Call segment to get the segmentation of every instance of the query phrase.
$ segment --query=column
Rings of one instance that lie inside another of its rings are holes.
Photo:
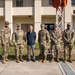
[[[10,22],[11,34],[12,36],[13,31],[13,27],[12,23],[13,25],[12,16],[12,0],[5,0],[5,21],[9,21]]]
[[[72,20],[71,7],[71,0],[68,0],[67,6],[65,8],[65,29],[67,24],[67,23],[71,23],[72,25]]]
[[[37,35],[38,38],[38,31],[40,30],[41,20],[41,3],[42,5],[41,0],[34,0],[34,29]]]

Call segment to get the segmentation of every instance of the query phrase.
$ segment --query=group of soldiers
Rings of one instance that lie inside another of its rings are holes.
[[[61,40],[63,40],[64,44],[64,62],[68,61],[67,60],[67,52],[69,49],[69,62],[72,62],[71,58],[72,52],[74,41],[74,32],[75,31],[71,30],[71,26],[68,22],[67,26],[67,30],[66,28],[61,36],[61,33],[58,26],[55,25],[54,28],[54,30],[49,32],[45,29],[45,25],[43,24],[41,25],[41,29],[38,33],[38,40],[40,51],[40,57],[42,60],[40,61],[44,63],[45,61],[46,63],[47,57],[47,52],[46,50],[48,49],[48,45],[50,42],[50,49],[49,47],[52,57],[51,62],[55,61],[54,60],[54,57],[53,50],[57,51],[56,52],[56,61],[59,62],[59,53],[61,46]],[[26,36],[24,32],[21,28],[21,25],[19,24],[17,24],[17,28],[16,30],[12,35],[12,41],[14,45],[15,49],[16,62],[19,63],[19,60],[23,62],[24,61],[23,58],[24,45],[26,41]],[[6,20],[5,25],[2,30],[1,33],[1,41],[3,50],[2,51],[2,56],[3,60],[2,61],[4,64],[9,61],[8,59],[9,47],[11,32],[11,30],[9,26],[9,22],[7,21]]]
[[[41,29],[38,34],[38,40],[40,48],[40,53],[42,54],[39,54],[43,56],[42,60],[43,58],[42,62],[46,62],[47,57],[47,53],[46,50],[48,50],[47,46],[49,42],[50,44],[50,50],[52,57],[51,62],[55,61],[54,60],[54,55],[55,57],[54,52],[55,50],[56,54],[56,61],[59,62],[59,52],[61,48],[61,41],[65,42],[64,43],[63,50],[64,48],[64,64],[67,60],[67,54],[69,50],[69,62],[72,62],[71,56],[72,58],[72,52],[74,41],[74,36],[75,34],[73,30],[71,30],[71,26],[68,22],[67,27],[62,34],[58,26],[56,25],[54,26],[54,30],[49,32],[45,29],[45,25],[43,25],[45,24],[41,25]]]

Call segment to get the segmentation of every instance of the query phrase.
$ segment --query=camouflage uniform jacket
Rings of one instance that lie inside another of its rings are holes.
[[[18,44],[24,44],[25,37],[24,39],[25,36],[24,31],[20,29],[21,30],[17,30],[13,33],[12,38],[12,40],[15,45],[15,43]]]
[[[61,40],[61,35],[59,30],[53,30],[55,31],[51,32],[51,44],[59,44]]]
[[[40,30],[38,34],[38,42],[40,43],[44,43],[45,40],[47,44],[50,40],[50,36],[48,31],[46,30]]]
[[[3,30],[1,33],[1,39],[3,45],[3,42],[7,43],[11,42],[10,41],[11,29],[9,28],[4,27],[2,30]]]
[[[75,31],[66,29],[65,31],[64,29],[63,40],[64,38],[64,43],[66,44],[70,43],[68,44],[73,44],[74,42],[74,32]]]

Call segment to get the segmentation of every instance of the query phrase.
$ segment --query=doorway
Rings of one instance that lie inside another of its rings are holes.
[[[34,27],[34,24],[25,24],[21,24],[22,30],[27,33],[28,31],[28,27],[31,25]]]
[[[54,30],[54,24],[53,23],[51,24],[45,24],[46,29],[49,31],[49,32]]]

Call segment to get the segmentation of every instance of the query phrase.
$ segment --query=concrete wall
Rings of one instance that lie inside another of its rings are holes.
[[[28,16],[22,17],[23,16],[19,17],[13,17],[13,31],[15,31],[18,23],[25,24],[25,25],[28,24],[34,24],[34,17],[26,17]],[[55,16],[52,17],[44,16],[42,18],[42,23],[55,23]],[[0,17],[0,31],[2,29],[5,24],[5,22],[4,24],[5,20],[4,17]],[[39,30],[41,29],[36,28]]]
[[[56,20],[55,17],[57,16],[43,16],[42,19],[42,23],[54,23],[54,25]]]
[[[0,33],[1,31],[1,30],[4,26],[5,25],[5,21],[4,17],[0,17]]]
[[[17,0],[0,0],[0,9],[0,16],[5,18],[5,20],[7,20],[12,23],[14,23],[14,27],[15,29],[15,24],[19,22],[24,23],[28,22],[26,23],[32,23],[33,22],[34,23],[35,31],[37,31],[37,34],[40,28],[40,24],[43,23],[55,23],[55,21],[56,9],[50,6],[49,4],[49,0],[23,0],[24,2],[24,7],[14,7],[16,6],[16,2],[15,1]],[[72,13],[75,8],[75,7],[72,7],[71,4],[71,0],[68,0],[68,4],[65,9],[65,27],[66,29],[66,25],[69,21],[69,23],[72,23],[72,17],[73,13]],[[34,16],[34,18],[33,19],[29,19],[25,16]],[[11,23],[10,27],[11,25],[11,31],[13,29],[13,25]],[[1,7],[1,6],[5,6],[3,7]],[[13,18],[14,16],[14,20]]]
[[[32,17],[14,17],[13,20],[13,31],[15,31],[18,23],[23,24],[34,24],[34,18]]]
[[[72,25],[72,18],[71,5],[71,0],[68,0],[67,6],[65,8],[65,28],[66,28],[67,23],[71,23]]]
[[[42,11],[41,15],[56,15],[56,9],[52,7],[41,7],[41,13]]]
[[[33,15],[33,11],[34,13],[33,9],[35,8],[31,7],[14,7],[13,9],[12,7],[13,14],[12,12],[13,16],[17,16],[28,15]]]
[[[75,32],[75,16],[72,16],[73,28]]]

